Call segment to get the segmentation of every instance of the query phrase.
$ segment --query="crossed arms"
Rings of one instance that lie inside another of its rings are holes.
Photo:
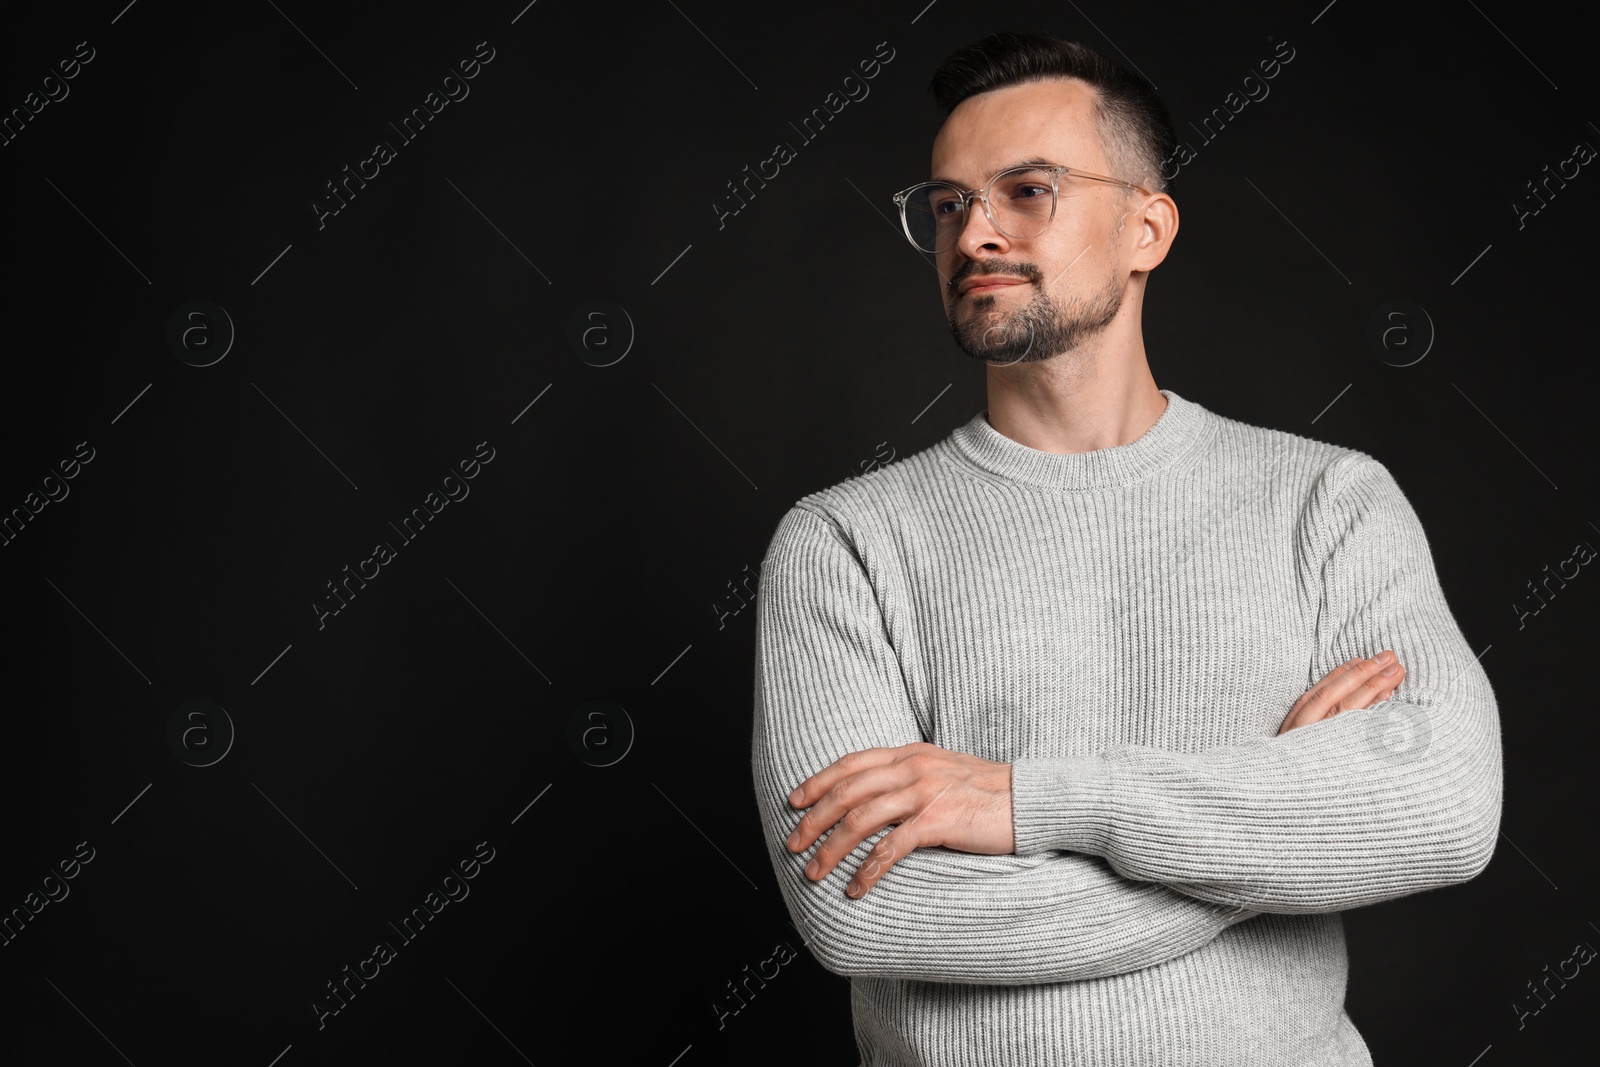
[[[852,544],[838,525],[816,510],[798,506],[783,517],[763,565],[758,605],[753,771],[764,836],[785,901],[821,964],[838,974],[1017,985],[1101,977],[1161,963],[1201,947],[1229,926],[1262,912],[1332,912],[1467,880],[1487,865],[1498,831],[1501,791],[1499,725],[1489,684],[1444,602],[1420,523],[1386,469],[1370,457],[1351,455],[1334,462],[1308,503],[1302,527],[1302,574],[1319,592],[1314,676],[1381,648],[1394,648],[1407,667],[1405,697],[1280,735],[1190,754],[1125,744],[1094,755],[999,764],[926,746],[872,585]],[[840,781],[883,781],[891,758],[912,774],[917,811],[892,820],[863,799],[856,809],[817,803]],[[950,819],[951,784],[969,771],[974,795],[1009,793],[1011,827],[973,811]],[[841,841],[815,881],[804,873],[817,834],[831,830]],[[967,829],[926,835],[945,847],[876,848],[895,833],[910,843],[936,822]],[[824,823],[802,827],[801,810],[816,806]],[[815,793],[790,794],[821,771]],[[799,827],[798,854],[786,843]]]

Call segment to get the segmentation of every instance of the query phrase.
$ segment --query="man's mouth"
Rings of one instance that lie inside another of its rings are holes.
[[[1010,278],[994,278],[992,279],[982,279],[975,283],[970,283],[962,289],[959,296],[978,295],[1026,284],[1026,280]]]

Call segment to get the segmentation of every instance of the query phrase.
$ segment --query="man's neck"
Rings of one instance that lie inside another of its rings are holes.
[[[1160,417],[1167,406],[1141,353],[1139,359],[1124,361],[1122,371],[1098,363],[1086,381],[1081,375],[1064,374],[1056,366],[1064,357],[1038,363],[989,368],[987,421],[1001,434],[1034,449],[1054,453],[1079,453],[1126,444],[1139,439]]]

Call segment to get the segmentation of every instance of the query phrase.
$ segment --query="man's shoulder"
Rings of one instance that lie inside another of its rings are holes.
[[[1207,408],[1207,415],[1216,427],[1212,445],[1214,452],[1230,458],[1236,466],[1247,467],[1261,477],[1296,483],[1310,490],[1335,491],[1363,472],[1387,472],[1376,458],[1368,452],[1294,431],[1255,423],[1242,418],[1222,414]]]
[[[873,468],[806,494],[793,503],[780,523],[779,530],[800,525],[857,544],[862,538],[921,527],[921,517],[932,507],[938,507],[941,499],[949,503],[949,495],[939,490],[955,476],[948,458],[950,434],[918,451],[900,456],[875,457]]]

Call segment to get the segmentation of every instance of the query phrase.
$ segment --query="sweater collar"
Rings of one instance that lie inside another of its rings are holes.
[[[1052,453],[1028,447],[1000,433],[987,421],[987,407],[953,432],[950,439],[957,453],[971,464],[1006,481],[1054,489],[1092,489],[1118,486],[1141,478],[1171,463],[1197,441],[1205,421],[1206,409],[1168,389],[1160,389],[1168,404],[1154,424],[1132,443],[1078,453]]]

